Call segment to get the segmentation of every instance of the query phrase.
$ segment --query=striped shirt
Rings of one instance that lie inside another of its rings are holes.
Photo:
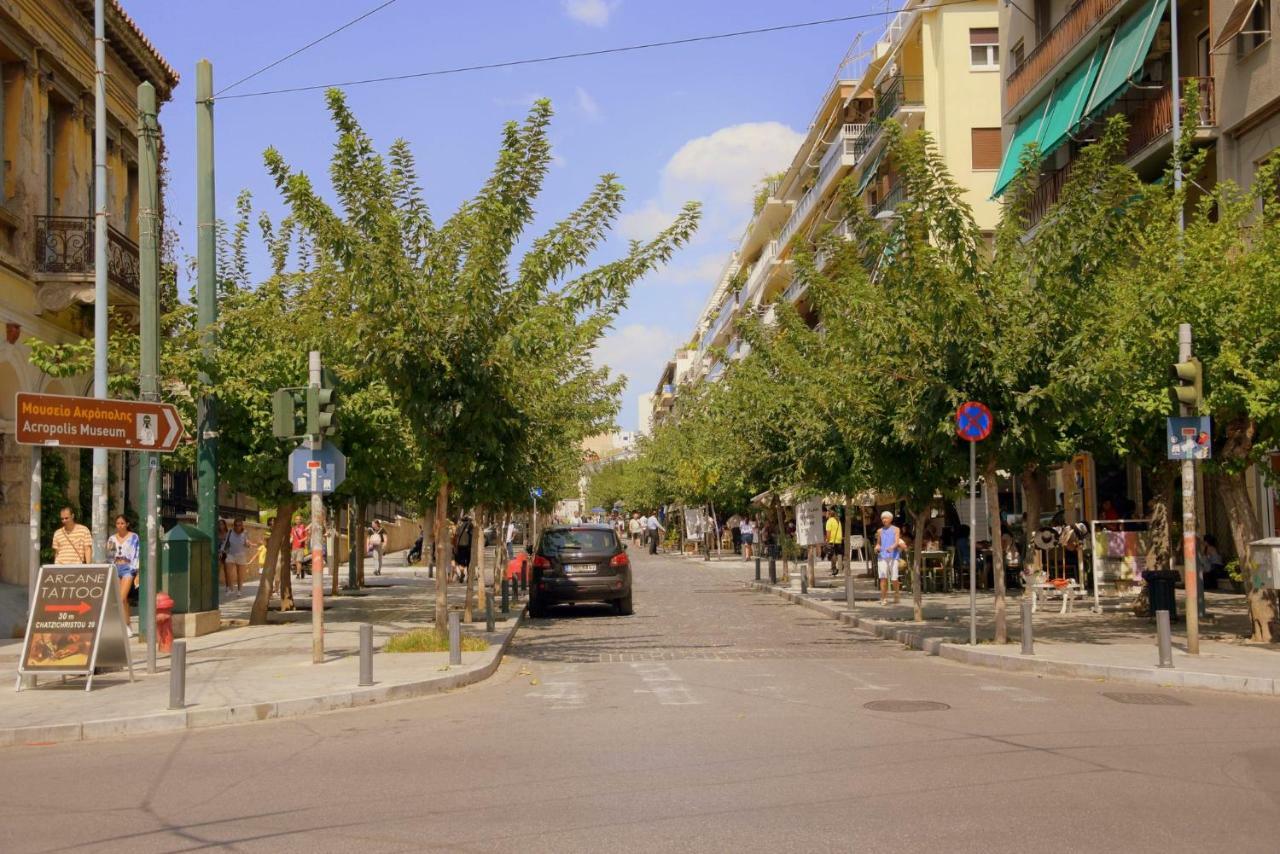
[[[53,563],[61,565],[78,564],[91,562],[93,541],[92,536],[88,528],[76,523],[69,532],[65,527],[60,527],[53,533],[52,544],[54,555]]]

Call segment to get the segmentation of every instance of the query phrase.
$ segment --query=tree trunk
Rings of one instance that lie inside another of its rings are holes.
[[[294,611],[295,607],[292,589],[292,582],[291,549],[280,548],[277,569],[277,573],[280,580],[280,604],[279,611],[284,612]]]
[[[1030,569],[1034,572],[1040,572],[1042,568],[1042,551],[1031,546],[1033,536],[1040,526],[1042,489],[1044,481],[1043,473],[1036,464],[1030,464],[1021,473],[1020,478],[1023,490],[1025,515],[1024,528],[1027,555],[1025,561],[1030,563]],[[1024,595],[1029,595],[1031,588],[1027,585],[1024,589]],[[1027,567],[1024,562],[1024,572]]]
[[[1172,550],[1171,509],[1177,469],[1173,462],[1163,461],[1156,466],[1153,476],[1150,523],[1151,543],[1147,557],[1147,564],[1150,569],[1169,569]]]
[[[476,570],[476,607],[481,614],[485,611],[487,591],[485,581],[485,575],[487,560],[488,548],[484,543],[483,528],[481,534],[481,548]],[[482,515],[486,523],[493,522],[495,529],[495,557],[501,540],[502,533],[497,524],[497,515],[486,509]]]
[[[367,544],[366,534],[367,516],[367,506],[362,502],[357,502],[356,506],[352,548],[355,549],[357,586],[361,588],[365,587],[365,564]]]
[[[914,551],[911,563],[911,579],[914,614],[913,619],[918,622],[923,621],[923,594],[921,580],[922,558],[925,530],[925,525],[932,502],[926,503],[920,511],[913,514],[914,544]]]
[[[1272,642],[1271,622],[1276,619],[1277,610],[1272,593],[1261,586],[1262,580],[1259,576],[1261,564],[1254,560],[1249,543],[1261,538],[1262,534],[1258,520],[1249,497],[1244,472],[1217,474],[1213,479],[1225,504],[1241,573],[1246,580],[1248,605],[1252,631],[1251,640],[1259,642]],[[1189,603],[1188,608],[1195,606]]]
[[[250,613],[250,625],[265,625],[271,596],[277,574],[275,569],[278,565],[281,546],[288,538],[292,514],[296,506],[293,502],[286,501],[279,505],[269,534],[259,587]]]
[[[448,482],[441,472],[441,483],[437,491],[434,526],[436,563],[434,625],[437,634],[444,636],[447,631],[448,611],[448,579],[451,562],[450,543],[447,534],[447,514],[450,488]]]
[[[473,508],[472,513],[473,524],[472,531],[472,546],[466,571],[466,587],[464,605],[463,621],[469,623],[473,621],[476,590],[478,586],[477,582],[477,570],[482,564],[482,555],[484,548],[484,518],[480,508]]]
[[[1004,561],[1002,537],[1002,528],[1000,520],[997,465],[994,456],[987,460],[984,473],[984,491],[986,499],[991,547],[994,596],[994,617],[995,643],[1004,644],[1008,642]]]
[[[432,569],[435,562],[436,549],[434,530],[435,532],[435,521],[433,513],[425,513],[422,518],[423,549],[420,558],[428,569],[428,576],[433,575]]]
[[[773,500],[775,509],[777,529],[776,536],[776,545],[782,557],[783,572],[781,579],[783,583],[789,583],[789,563],[787,550],[783,547],[786,534],[785,515],[780,501],[775,497]]]

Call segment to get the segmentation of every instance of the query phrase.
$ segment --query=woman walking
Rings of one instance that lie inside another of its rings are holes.
[[[753,548],[755,537],[755,527],[750,516],[747,516],[742,519],[739,526],[742,554],[745,560],[751,560],[753,556]]]
[[[120,601],[128,636],[133,638],[136,634],[131,625],[128,598],[138,576],[140,560],[140,539],[138,534],[129,530],[129,523],[124,515],[118,515],[115,520],[115,534],[108,539],[107,550],[117,574]]]
[[[384,549],[386,541],[386,533],[379,519],[374,519],[371,524],[368,535],[367,545],[368,553],[375,558],[375,566],[374,575],[381,575]]]
[[[227,538],[229,531],[226,520],[219,518],[217,529],[217,540],[216,544],[219,573],[225,592],[230,593],[231,589],[227,574],[226,555]]]
[[[236,594],[241,593],[245,574],[252,555],[252,548],[242,519],[238,518],[234,520],[232,528],[226,535],[225,543],[227,586],[228,594],[231,590],[230,583],[234,580]]]

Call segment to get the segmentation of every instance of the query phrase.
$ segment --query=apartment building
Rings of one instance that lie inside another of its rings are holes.
[[[1175,34],[1170,0],[1017,0],[1001,8],[1001,45],[1009,59],[1002,100],[1005,153],[991,193],[998,198],[1015,176],[1022,153],[1034,142],[1044,157],[1030,215],[1033,227],[1055,202],[1081,148],[1097,138],[1099,127],[1111,116],[1122,113],[1131,125],[1126,160],[1143,178],[1156,179],[1167,164],[1173,141],[1173,81],[1176,70],[1180,94],[1194,83],[1202,99],[1197,115],[1189,116],[1180,102],[1181,119],[1194,124],[1196,143],[1211,149],[1202,174],[1188,177],[1202,187],[1217,181],[1222,92],[1215,70],[1226,66],[1267,61],[1257,54],[1269,52],[1253,33],[1226,36],[1230,53],[1224,56],[1215,45],[1223,43],[1222,31],[1229,25],[1239,32],[1248,24],[1251,5],[1235,23],[1223,19],[1214,29],[1209,0],[1177,0]],[[1233,92],[1234,110],[1242,115],[1248,100]],[[1262,108],[1256,96],[1250,104]]]
[[[672,362],[655,392],[655,406],[660,414],[672,406],[681,381],[718,380],[729,360],[744,357],[750,347],[737,336],[736,321],[750,310],[767,314],[778,299],[793,303],[811,325],[821,322],[806,299],[804,282],[794,278],[794,254],[800,239],[837,220],[838,190],[850,175],[855,176],[854,192],[875,216],[890,216],[903,195],[886,152],[885,123],[894,119],[908,130],[926,130],[932,138],[984,230],[994,230],[1000,212],[989,191],[1000,164],[1001,118],[1000,110],[1001,54],[997,0],[976,0],[939,6],[918,0],[908,0],[870,49],[859,50],[859,42],[846,54],[822,96],[804,139],[785,172],[762,185],[753,214],[736,249],[730,254],[696,323],[689,347],[681,353],[689,368],[681,374]]]
[[[1273,13],[1270,0],[1237,0],[1233,3],[1215,4],[1211,10],[1212,23],[1208,31],[1212,38],[1211,60],[1218,94],[1217,115],[1222,130],[1218,145],[1219,177],[1233,180],[1242,187],[1250,187],[1258,165],[1280,148],[1280,53],[1272,45]]]
[[[0,6],[0,316],[6,328],[5,343],[0,349],[0,581],[27,584],[27,561],[12,558],[27,551],[31,451],[14,444],[14,396],[19,390],[83,395],[90,378],[50,379],[30,364],[26,338],[64,343],[91,336],[94,268],[94,68],[92,0],[8,0]],[[144,79],[153,83],[162,102],[169,99],[179,77],[116,0],[106,2],[107,70],[107,190],[109,214],[108,276],[110,304],[123,323],[135,323],[138,300],[136,88]],[[124,454],[112,454],[114,507],[119,507],[124,475]],[[79,492],[80,454],[74,450],[64,452],[73,496]]]

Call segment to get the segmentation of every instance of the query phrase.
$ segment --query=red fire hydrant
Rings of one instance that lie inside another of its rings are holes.
[[[157,645],[159,650],[163,652],[170,652],[172,648],[173,635],[172,624],[172,613],[174,605],[174,601],[167,593],[159,592],[156,597],[156,615],[155,619],[157,636]]]

